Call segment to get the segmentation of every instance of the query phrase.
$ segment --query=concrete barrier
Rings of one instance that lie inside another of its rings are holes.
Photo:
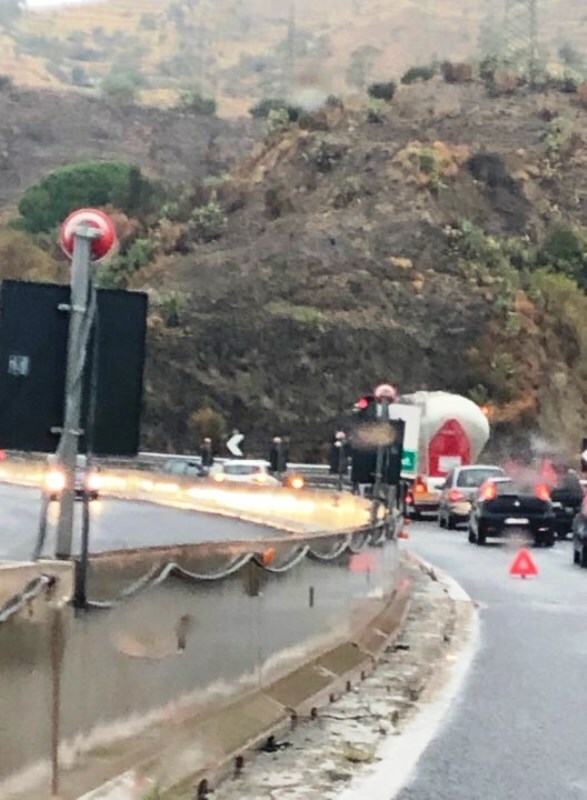
[[[263,552],[250,554],[251,543],[239,542],[100,554],[92,558],[88,593],[100,610],[77,612],[55,597],[49,613],[19,614],[0,626],[0,721],[0,797],[36,800],[51,796],[51,789],[64,800],[78,798],[139,763],[152,762],[154,746],[161,751],[162,743],[157,737],[165,729],[175,742],[181,729],[205,717],[216,732],[213,745],[191,753],[188,773],[206,774],[225,756],[250,738],[252,730],[269,730],[313,692],[328,685],[325,674],[336,677],[358,662],[347,648],[359,648],[362,660],[381,643],[386,634],[371,626],[385,613],[397,591],[400,570],[395,540],[369,547],[364,532],[348,538],[340,534],[304,539],[304,550],[282,538],[262,541]],[[239,735],[222,739],[220,728],[236,724],[227,703],[238,700],[243,706],[236,718],[249,720]],[[296,669],[306,670],[304,678],[288,679]],[[107,608],[113,597],[122,600]],[[323,657],[327,666],[312,661]],[[208,730],[202,720],[198,732]]]

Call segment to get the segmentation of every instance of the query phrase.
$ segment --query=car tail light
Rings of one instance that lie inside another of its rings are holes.
[[[290,482],[290,485],[292,489],[298,490],[303,488],[305,483],[303,477],[301,476],[293,476]]]
[[[65,489],[67,481],[65,473],[62,470],[54,469],[48,472],[45,477],[45,489],[52,493],[60,493]]]
[[[541,500],[546,501],[550,500],[551,495],[550,494],[550,490],[546,484],[541,484],[536,487],[535,493],[537,497]]]
[[[450,502],[457,502],[465,499],[464,496],[458,489],[452,488],[448,493],[448,498]]]
[[[484,501],[496,499],[497,495],[497,487],[495,483],[489,482],[482,487],[480,491],[480,499]]]
[[[426,484],[421,478],[417,478],[414,484],[414,494],[422,494],[426,492],[427,488]]]

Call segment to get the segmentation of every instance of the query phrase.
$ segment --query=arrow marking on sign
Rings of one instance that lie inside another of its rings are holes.
[[[238,457],[242,456],[243,454],[239,446],[244,439],[244,435],[239,433],[232,436],[227,442],[227,447],[231,454]]]

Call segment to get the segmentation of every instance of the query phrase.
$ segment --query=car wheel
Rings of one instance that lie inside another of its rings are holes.
[[[580,551],[580,559],[579,563],[582,568],[587,568],[587,551],[584,544],[583,544]]]
[[[555,536],[553,531],[549,531],[545,533],[544,532],[542,542],[545,547],[550,548],[554,546],[555,542]]]
[[[446,524],[447,529],[450,530],[455,530],[457,525],[455,518],[452,515],[448,514]]]
[[[486,534],[479,529],[477,534],[476,541],[476,542],[478,546],[484,546],[486,542]]]
[[[470,526],[468,529],[468,539],[469,543],[474,544],[475,544],[477,540],[474,532]]]

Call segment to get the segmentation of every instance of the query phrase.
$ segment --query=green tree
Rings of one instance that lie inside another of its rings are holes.
[[[38,183],[26,190],[19,204],[22,227],[31,232],[48,232],[63,221],[71,211],[85,206],[98,207],[111,205],[131,215],[150,212],[160,199],[160,187],[143,176],[139,168],[131,164],[115,161],[84,162],[63,167],[49,174]]]
[[[380,49],[370,45],[363,45],[355,50],[351,55],[346,74],[346,79],[348,84],[360,90],[364,90],[369,82],[377,59],[381,53]]]

